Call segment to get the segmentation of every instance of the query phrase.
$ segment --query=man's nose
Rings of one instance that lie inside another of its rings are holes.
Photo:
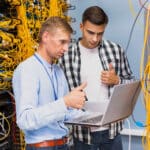
[[[64,52],[68,51],[69,44],[67,43],[65,44],[64,44],[63,48]]]
[[[96,33],[94,36],[93,34],[93,41],[96,42],[98,41],[99,37]]]

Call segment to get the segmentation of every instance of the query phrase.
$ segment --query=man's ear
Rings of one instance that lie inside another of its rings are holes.
[[[46,31],[45,31],[42,36],[42,40],[43,42],[47,41],[48,37],[49,39],[50,33]]]
[[[83,23],[80,23],[80,29],[82,32],[83,28]]]

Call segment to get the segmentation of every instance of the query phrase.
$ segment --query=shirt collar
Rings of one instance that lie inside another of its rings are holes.
[[[49,68],[52,68],[53,65],[49,63],[44,59],[36,52],[35,51],[35,55],[37,55],[37,56],[44,65],[45,66]]]
[[[99,42],[98,47],[99,48],[103,47],[104,43],[104,42],[103,38],[101,42]],[[78,43],[79,45],[79,41],[83,38],[82,37],[78,38],[77,44]]]

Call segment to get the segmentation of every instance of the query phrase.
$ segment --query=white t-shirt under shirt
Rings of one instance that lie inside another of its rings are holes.
[[[91,49],[86,48],[84,47],[79,43],[80,48],[81,52],[81,82],[87,82],[87,85],[85,89],[84,90],[89,101],[98,102],[102,102],[107,100],[108,98],[108,90],[107,86],[101,83],[101,79],[100,78],[102,69],[103,70],[99,57],[98,51],[98,47]],[[98,131],[108,129],[103,127],[102,127],[100,128],[95,128],[95,130],[93,131]]]

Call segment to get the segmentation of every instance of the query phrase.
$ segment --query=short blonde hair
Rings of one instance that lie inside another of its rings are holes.
[[[39,33],[38,41],[41,42],[43,33],[46,31],[51,32],[55,32],[55,29],[59,28],[65,31],[66,32],[71,33],[69,34],[73,33],[73,29],[72,28],[66,20],[60,17],[54,16],[56,17],[51,17],[46,20],[42,25],[40,30]]]

